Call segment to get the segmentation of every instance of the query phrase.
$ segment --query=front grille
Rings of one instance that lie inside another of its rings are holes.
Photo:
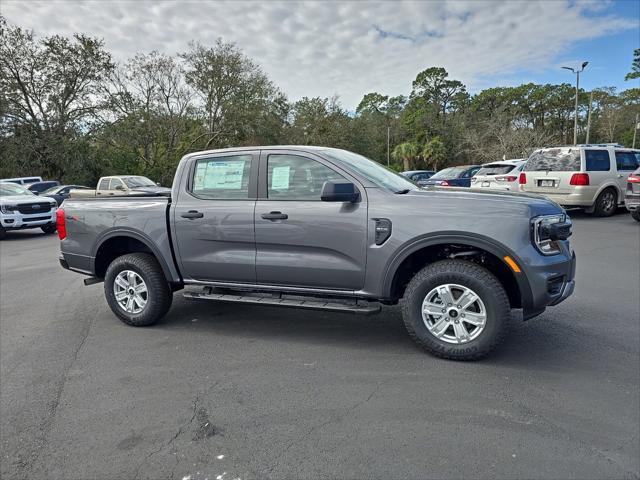
[[[18,211],[22,214],[36,214],[49,212],[51,209],[51,204],[48,202],[37,202],[39,203],[21,204],[18,205]]]
[[[22,218],[24,224],[25,223],[39,221],[46,220],[50,220],[51,217],[49,216],[41,216],[39,217]]]

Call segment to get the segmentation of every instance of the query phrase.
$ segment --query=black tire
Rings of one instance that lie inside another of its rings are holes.
[[[51,234],[56,232],[57,228],[56,224],[48,224],[41,227],[42,231],[46,234]]]
[[[141,253],[134,253],[121,256],[112,261],[106,272],[104,286],[106,299],[112,311],[126,324],[137,327],[152,325],[162,318],[168,311],[171,305],[173,295],[162,270],[156,259],[151,254]],[[146,304],[139,313],[129,313],[116,300],[114,283],[118,274],[127,270],[133,271],[138,274],[146,284],[147,290]]]
[[[0,227],[0,240],[4,239],[6,236],[6,230],[2,227]]]
[[[617,209],[617,192],[611,188],[607,188],[598,195],[594,204],[594,210],[593,214],[597,217],[608,217],[616,213]],[[613,202],[610,201],[611,194],[613,197]]]
[[[640,222],[640,209],[636,209],[638,210],[630,211],[630,213],[633,219],[639,222]]]
[[[496,277],[486,269],[472,262],[460,260],[443,260],[429,265],[418,272],[408,284],[402,302],[402,311],[404,323],[409,334],[418,345],[431,354],[443,358],[457,360],[477,360],[487,355],[499,345],[506,338],[509,329],[511,312],[508,297],[502,285]],[[427,295],[435,288],[447,284],[456,284],[473,290],[482,300],[486,313],[484,329],[476,337],[465,343],[450,343],[438,338],[429,331],[422,316],[422,304]]]

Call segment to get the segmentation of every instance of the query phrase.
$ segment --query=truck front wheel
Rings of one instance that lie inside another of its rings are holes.
[[[104,284],[106,299],[112,311],[125,323],[132,326],[146,326],[154,324],[166,314],[172,304],[172,293],[159,264],[152,255],[144,253],[134,253],[121,256],[112,261],[106,272]]]
[[[443,260],[429,265],[418,272],[407,285],[402,303],[402,312],[405,325],[410,335],[418,345],[433,355],[444,358],[458,360],[474,360],[484,357],[501,343],[508,333],[510,317],[510,305],[505,291],[498,279],[490,272],[481,266],[471,262],[460,260]]]

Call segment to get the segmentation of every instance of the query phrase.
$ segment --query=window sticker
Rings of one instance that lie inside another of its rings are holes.
[[[290,166],[280,166],[273,168],[271,176],[271,189],[276,190],[285,190],[289,189]]]
[[[239,190],[242,189],[242,183],[245,161],[211,161],[205,164],[204,172],[200,172],[200,164],[198,167],[195,178],[195,187],[207,190],[214,189]]]

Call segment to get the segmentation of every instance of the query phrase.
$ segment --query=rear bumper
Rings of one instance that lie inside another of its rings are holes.
[[[571,296],[575,288],[575,278],[576,260],[575,253],[570,250],[569,243],[565,242],[563,253],[555,256],[545,257],[538,265],[529,265],[524,268],[531,290],[531,297],[523,299],[523,316],[525,320],[532,318],[544,312],[546,307],[557,305]]]
[[[640,194],[628,194],[628,192],[625,196],[625,205],[628,211],[635,211],[639,209],[640,209]]]
[[[593,205],[594,199],[590,192],[581,192],[562,194],[543,193],[533,192],[530,193],[537,193],[563,206],[576,207],[589,207]]]

